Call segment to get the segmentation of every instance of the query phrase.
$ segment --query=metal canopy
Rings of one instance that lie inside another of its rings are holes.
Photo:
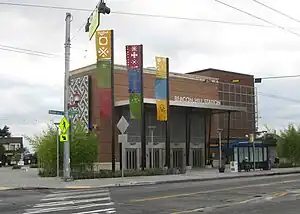
[[[202,103],[190,102],[186,102],[170,100],[170,106],[187,107],[191,108],[208,109],[215,110],[218,112],[227,112],[229,111],[234,112],[247,112],[247,111],[246,107],[227,106],[223,105],[210,104]],[[129,105],[129,100],[123,100],[121,101],[117,101],[115,102],[115,106],[117,107]],[[156,104],[156,99],[145,98],[144,101],[145,104]]]

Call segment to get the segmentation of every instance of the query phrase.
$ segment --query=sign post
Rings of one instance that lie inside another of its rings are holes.
[[[125,159],[125,146],[127,143],[128,139],[128,135],[123,133],[127,132],[126,131],[129,125],[129,124],[126,119],[122,116],[117,124],[117,127],[121,133],[121,134],[118,135],[118,141],[121,145],[122,150],[121,154],[122,164],[122,168],[121,170],[122,174],[122,178],[124,177]]]

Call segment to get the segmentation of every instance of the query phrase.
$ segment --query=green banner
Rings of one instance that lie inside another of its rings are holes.
[[[130,104],[130,117],[131,119],[135,119],[140,120],[141,118],[141,105],[142,103],[141,98],[141,94],[130,94],[130,98],[129,102],[130,100],[129,106]]]
[[[96,76],[97,82],[97,86],[100,88],[111,88],[111,64],[110,60],[99,60],[97,63]]]

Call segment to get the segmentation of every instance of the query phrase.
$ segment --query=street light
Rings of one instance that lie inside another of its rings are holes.
[[[249,137],[249,142],[252,143],[253,157],[253,169],[255,172],[256,168],[255,155],[255,149],[256,151],[255,146],[255,136],[262,133],[264,134],[268,132],[266,131],[258,131],[256,132],[255,133],[255,134],[246,135],[246,137]]]
[[[151,168],[154,168],[154,131],[156,127],[157,126],[148,126],[149,129],[151,134]]]
[[[75,92],[73,96],[74,102],[72,103],[68,103],[68,109],[76,107],[78,107],[79,101],[80,103],[81,98],[80,94],[77,92]]]
[[[222,140],[221,136],[223,129],[218,128],[217,131],[219,139],[219,172],[224,172],[224,170],[222,164]]]

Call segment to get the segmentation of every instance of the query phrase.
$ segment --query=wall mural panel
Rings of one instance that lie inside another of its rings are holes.
[[[77,121],[81,121],[84,123],[86,131],[88,131],[89,127],[89,77],[90,76],[86,75],[84,76],[79,77],[71,79],[70,80],[70,86],[69,103],[73,104],[74,102],[74,94],[78,93],[81,97],[81,99],[79,103],[77,109],[76,107],[70,108],[73,110],[77,110],[78,112],[79,113],[72,116],[70,114],[70,118],[71,118],[73,123],[76,123]]]

